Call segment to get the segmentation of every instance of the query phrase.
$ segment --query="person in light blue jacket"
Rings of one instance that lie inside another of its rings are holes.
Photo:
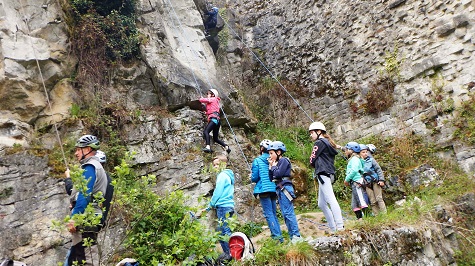
[[[368,209],[368,204],[364,197],[364,183],[363,179],[364,167],[364,161],[359,154],[361,150],[360,145],[356,142],[348,142],[345,147],[345,153],[348,158],[348,163],[346,171],[346,177],[344,183],[347,186],[351,186],[352,190],[352,208],[358,220],[362,219],[363,214],[367,215]]]
[[[271,237],[280,241],[283,242],[283,240],[279,222],[277,216],[277,209],[276,202],[277,198],[276,189],[276,185],[269,179],[269,154],[267,149],[272,141],[265,139],[260,144],[260,156],[254,159],[252,165],[251,181],[256,184],[254,188],[254,196],[259,199],[261,205],[263,210],[263,214],[266,220],[271,233]]]
[[[207,209],[208,211],[212,208],[216,209],[216,212],[218,220],[218,226],[217,230],[220,231],[222,236],[231,236],[231,231],[226,220],[228,217],[232,217],[234,213],[234,188],[235,180],[233,171],[229,169],[226,169],[227,159],[226,155],[218,155],[213,160],[213,167],[219,171],[217,176],[215,188]],[[230,250],[228,241],[220,240],[220,244],[226,257],[230,258]]]

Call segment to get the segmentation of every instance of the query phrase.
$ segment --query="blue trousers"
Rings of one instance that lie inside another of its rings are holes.
[[[221,231],[221,236],[229,236],[231,235],[231,231],[226,220],[227,216],[231,218],[234,213],[234,209],[231,207],[216,207],[218,222],[218,224],[217,231]],[[219,241],[224,253],[229,254],[230,254],[230,250],[228,241],[221,240]]]
[[[282,235],[279,222],[277,216],[276,211],[277,211],[275,194],[272,198],[272,196],[266,197],[259,197],[261,206],[262,206],[264,217],[265,217],[273,239],[277,239],[281,241],[282,241]]]
[[[300,237],[297,220],[295,215],[293,203],[286,196],[283,191],[278,188],[277,189],[277,194],[281,211],[284,218],[285,223],[288,229],[288,232],[291,240],[294,236]],[[284,186],[284,190],[285,188],[291,195],[295,197],[293,186],[289,184]]]

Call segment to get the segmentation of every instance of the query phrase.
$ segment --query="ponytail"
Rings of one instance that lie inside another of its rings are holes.
[[[337,149],[337,145],[338,146],[328,133],[324,132],[323,134],[322,132],[322,136],[329,140],[330,143],[333,148]]]

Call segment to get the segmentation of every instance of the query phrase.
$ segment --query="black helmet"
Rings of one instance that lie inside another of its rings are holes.
[[[99,147],[100,143],[96,136],[90,135],[84,135],[78,139],[76,143],[75,147],[79,147],[81,148],[88,147],[88,146],[95,150],[98,150],[100,146]]]

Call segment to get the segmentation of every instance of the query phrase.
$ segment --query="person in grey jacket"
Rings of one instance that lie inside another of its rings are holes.
[[[372,157],[372,153],[375,152],[376,148],[374,145],[370,144],[366,145],[360,144],[361,151],[360,154],[364,162],[364,175],[366,186],[366,192],[369,198],[372,211],[374,215],[378,215],[380,213],[386,213],[387,209],[383,197],[382,192],[385,185],[385,181],[383,172],[376,160]]]

